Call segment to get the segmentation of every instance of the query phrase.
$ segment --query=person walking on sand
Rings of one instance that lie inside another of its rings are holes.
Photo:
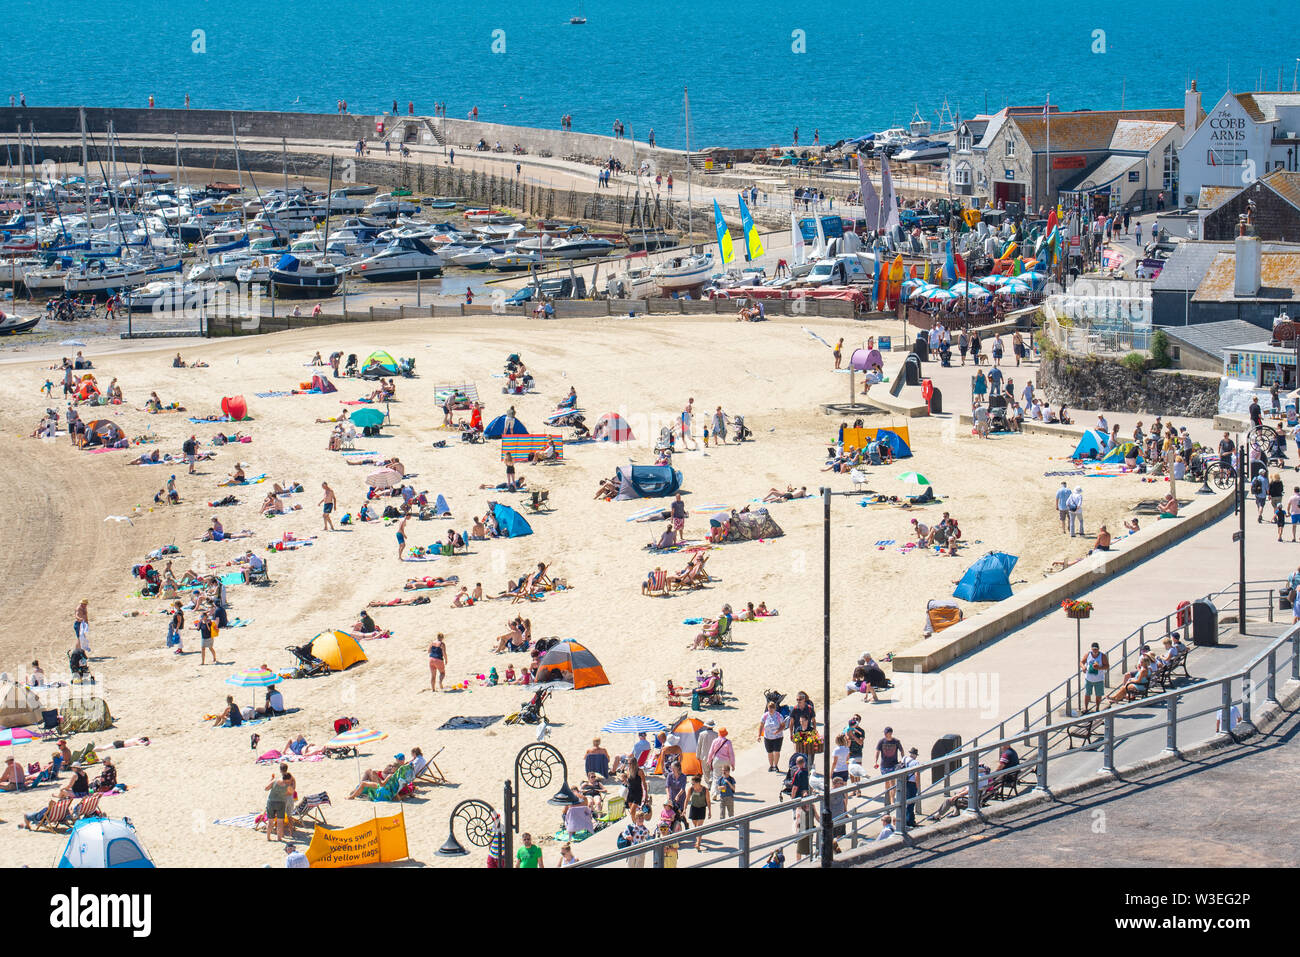
[[[79,646],[89,658],[91,651],[88,636],[88,600],[83,598],[78,605],[74,614],[74,634]]]
[[[694,439],[692,433],[693,403],[693,397],[688,399],[688,402],[681,414],[680,426],[684,449],[687,440],[690,440],[694,447],[698,449],[698,445]]]
[[[712,422],[712,430],[716,445],[721,445],[726,444],[727,427],[725,414],[720,405],[716,407]]]
[[[396,532],[396,538],[398,546],[398,553],[399,561],[404,560],[404,552],[406,544],[405,530],[407,522],[409,521],[409,512],[403,516]]]
[[[431,691],[436,692],[442,689],[445,679],[445,669],[447,661],[447,652],[444,634],[439,632],[429,649],[429,664],[431,676]]]
[[[834,368],[837,370],[841,369],[842,354],[842,349],[844,340],[842,336],[837,342],[833,349]]]
[[[1069,501],[1071,494],[1066,482],[1062,481],[1059,488],[1055,494],[1055,502],[1061,526],[1061,530],[1064,535],[1067,531],[1067,519],[1069,515]]]
[[[335,530],[331,516],[336,504],[336,495],[327,482],[322,482],[323,497],[320,503],[323,510],[323,526],[325,530]]]

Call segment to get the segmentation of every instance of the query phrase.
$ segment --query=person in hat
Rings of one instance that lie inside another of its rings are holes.
[[[920,772],[915,770],[910,770],[905,780],[906,784],[906,819],[908,827],[917,827],[916,813],[918,809],[919,801],[914,801],[919,794]],[[920,766],[918,749],[912,746],[907,753],[907,757],[903,764],[904,769],[914,769]]]
[[[728,770],[734,769],[736,765],[736,757],[733,743],[730,738],[726,728],[720,728],[707,753],[703,765],[709,777],[705,780],[711,780],[724,768]]]
[[[284,844],[285,855],[285,866],[288,868],[309,868],[310,864],[305,854],[297,849],[297,845],[291,842]]]
[[[708,788],[712,786],[712,771],[709,756],[713,744],[719,737],[714,720],[710,719],[705,722],[703,727],[696,737],[696,754],[701,766],[704,786]]]

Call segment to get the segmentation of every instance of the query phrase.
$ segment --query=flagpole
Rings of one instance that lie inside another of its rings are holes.
[[[1045,108],[1046,136],[1046,162],[1045,185],[1046,201],[1042,204],[1045,208],[1051,199],[1050,181],[1051,169],[1050,124],[1050,91],[1048,92]]]

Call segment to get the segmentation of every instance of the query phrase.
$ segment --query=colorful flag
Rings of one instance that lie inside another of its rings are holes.
[[[748,262],[764,256],[764,247],[749,210],[742,196],[738,194],[739,208],[742,226],[742,231],[745,241],[745,257]]]
[[[957,273],[951,239],[946,242],[945,251],[945,261],[941,275],[942,283],[945,288],[955,282],[957,278]]]
[[[879,228],[880,214],[880,201],[873,184],[868,173],[867,166],[863,157],[859,152],[858,160],[861,200],[864,207],[865,229],[873,232]]]
[[[716,199],[714,201],[715,223],[717,238],[721,256],[721,260],[724,265],[731,263],[734,259],[734,253],[732,240]]]

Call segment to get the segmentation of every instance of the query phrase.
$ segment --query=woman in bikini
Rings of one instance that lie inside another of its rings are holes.
[[[437,692],[445,680],[445,670],[447,659],[445,640],[443,633],[437,633],[436,637],[429,649],[429,664],[431,676],[431,691]]]

